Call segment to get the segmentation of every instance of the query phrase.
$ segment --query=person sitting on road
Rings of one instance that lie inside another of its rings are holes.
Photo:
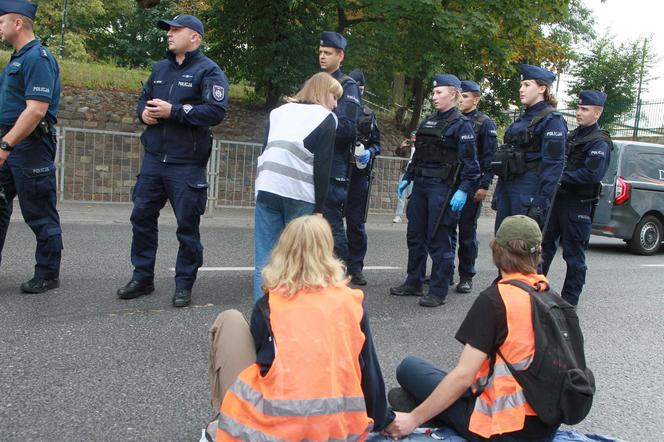
[[[547,277],[536,273],[541,254],[542,234],[536,221],[524,215],[505,217],[490,245],[494,262],[502,275],[478,296],[465,318],[455,337],[465,346],[456,367],[448,373],[417,357],[406,357],[397,368],[396,376],[401,388],[392,389],[387,397],[395,410],[410,412],[398,414],[384,432],[395,439],[410,434],[415,428],[432,419],[452,428],[467,440],[517,441],[526,440],[550,441],[558,429],[542,422],[526,400],[522,388],[511,374],[502,356],[513,365],[521,364],[525,370],[534,356],[535,345],[530,296],[526,291],[505,282],[511,280],[521,280],[535,287],[548,287]],[[490,369],[491,361],[496,361],[492,372]]]
[[[250,327],[237,309],[221,312],[209,332],[209,374],[213,406],[220,410],[216,440],[363,440],[370,430],[380,431],[394,419],[394,413],[387,405],[383,377],[375,352],[366,312],[364,308],[362,291],[348,287],[343,264],[334,257],[332,232],[327,220],[315,214],[296,218],[287,225],[262,272],[266,295],[254,304]]]

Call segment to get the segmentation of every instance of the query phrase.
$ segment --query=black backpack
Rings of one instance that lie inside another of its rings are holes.
[[[518,370],[505,361],[511,373],[523,389],[527,401],[543,422],[549,425],[558,425],[562,423],[573,425],[582,421],[590,411],[595,391],[595,380],[592,371],[586,367],[584,352],[584,341],[575,309],[553,290],[539,291],[522,281],[510,280],[503,282],[523,289],[530,294],[532,310],[532,318],[535,340],[535,351],[532,363],[525,371]],[[505,359],[498,349],[498,354]]]

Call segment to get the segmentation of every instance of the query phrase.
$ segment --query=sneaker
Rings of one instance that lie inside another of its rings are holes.
[[[402,221],[402,220],[401,216],[398,216],[398,215],[393,218],[392,223],[401,223]]]
[[[459,283],[457,285],[455,289],[456,292],[461,293],[470,293],[472,290],[472,280],[468,279],[461,279]]]
[[[172,301],[173,307],[185,307],[191,304],[191,289],[176,288]]]
[[[434,295],[428,294],[426,296],[422,297],[419,301],[419,305],[425,307],[437,307],[442,305],[445,304],[445,299],[442,297]]]
[[[116,295],[121,299],[133,299],[145,295],[149,294],[153,292],[155,288],[153,283],[149,282],[143,282],[135,280],[132,280],[124,286],[117,290]]]
[[[20,286],[21,291],[25,293],[31,293],[35,294],[42,293],[49,290],[54,289],[59,287],[59,278],[47,279],[37,278],[35,277],[30,280],[24,283]]]
[[[351,279],[350,280],[351,284],[362,286],[363,286],[367,285],[367,281],[362,272],[358,272],[356,273],[351,273],[350,275]]]
[[[409,286],[411,285],[403,284],[402,285],[395,287],[390,288],[390,294],[394,296],[423,296],[423,292],[421,287]]]

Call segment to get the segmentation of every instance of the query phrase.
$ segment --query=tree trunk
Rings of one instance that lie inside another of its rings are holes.
[[[424,97],[424,93],[423,80],[420,78],[413,78],[413,98],[414,96],[413,110],[410,122],[408,125],[408,132],[410,133],[418,128],[423,105]]]

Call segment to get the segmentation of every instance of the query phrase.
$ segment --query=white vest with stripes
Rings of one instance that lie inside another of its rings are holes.
[[[314,131],[332,112],[320,105],[313,104],[287,103],[273,110],[269,115],[270,126],[266,148],[258,158],[257,176],[255,186],[255,194],[262,190],[296,200],[315,203],[315,195],[313,174],[314,154],[304,146],[304,139]]]

